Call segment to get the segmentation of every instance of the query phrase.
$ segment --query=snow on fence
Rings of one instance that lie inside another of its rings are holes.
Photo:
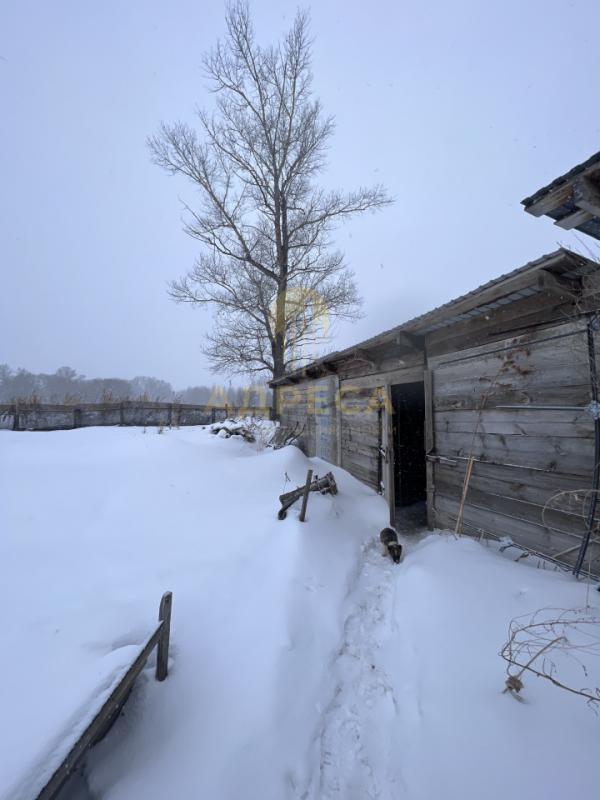
[[[268,406],[244,407],[166,403],[142,401],[124,401],[93,404],[0,404],[0,428],[18,431],[39,431],[60,430],[94,426],[184,426],[209,424],[225,419],[230,416],[250,416],[270,418],[272,409]]]
[[[157,648],[155,677],[159,681],[164,681],[168,675],[168,666],[172,596],[172,592],[165,592],[161,599],[159,611],[159,624],[149,638],[137,657],[113,688],[108,698],[94,715],[89,724],[75,743],[66,743],[64,757],[53,773],[49,780],[37,795],[36,800],[54,800],[57,796],[88,750],[102,739],[116,720],[129,695],[135,681],[143,669],[153,649]]]

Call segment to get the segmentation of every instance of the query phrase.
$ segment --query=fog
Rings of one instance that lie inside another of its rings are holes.
[[[1,244],[0,363],[48,374],[66,363],[85,376],[127,377],[150,374],[180,387],[214,382],[200,348],[211,313],[173,304],[165,285],[191,267],[199,245],[181,231],[182,200],[194,205],[194,190],[152,166],[144,142],[161,121],[194,120],[194,108],[212,103],[200,66],[201,56],[224,32],[224,7],[219,3],[138,1],[114,2],[2,0],[0,16],[0,240]],[[600,5],[596,2],[525,1],[489,2],[326,2],[312,5],[315,91],[338,124],[323,185],[350,189],[382,181],[397,201],[389,209],[353,221],[338,231],[336,241],[356,275],[364,301],[364,319],[339,326],[329,349],[348,345],[438,305],[563,244],[581,249],[575,236],[525,214],[519,201],[600,148],[600,121],[598,97]],[[256,0],[251,5],[260,42],[276,40],[291,22],[297,2]]]

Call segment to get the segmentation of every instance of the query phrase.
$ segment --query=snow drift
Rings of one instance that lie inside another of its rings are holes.
[[[308,465],[321,475],[332,467],[291,447],[273,452],[234,438],[222,439],[202,429],[147,431],[114,428],[47,433],[0,433],[1,526],[0,571],[6,599],[1,611],[6,656],[0,666],[0,696],[7,735],[0,751],[0,799],[25,800],[49,763],[57,737],[74,736],[81,712],[155,625],[157,600],[165,589],[174,591],[170,678],[162,685],[143,673],[119,723],[88,758],[85,775],[91,791],[106,800],[211,797],[227,800],[410,798],[558,798],[569,792],[592,793],[597,781],[594,768],[600,722],[582,702],[539,680],[527,679],[523,705],[503,694],[504,664],[498,656],[512,617],[547,605],[574,607],[598,597],[568,576],[519,564],[474,541],[438,534],[410,543],[402,565],[382,558],[377,535],[388,519],[384,500],[340,469],[334,469],[339,495],[311,495],[306,524],[299,523],[295,508],[284,522],[277,521],[278,494],[303,483]],[[600,682],[596,664],[589,671]]]

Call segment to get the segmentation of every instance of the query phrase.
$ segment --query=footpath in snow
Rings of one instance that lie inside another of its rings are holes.
[[[163,685],[153,681],[151,667],[142,675],[117,725],[88,758],[80,797],[108,800],[216,798],[220,800],[431,799],[559,798],[571,793],[591,795],[597,785],[596,755],[600,737],[600,721],[581,700],[532,677],[526,678],[523,704],[502,693],[506,671],[499,655],[511,618],[546,606],[576,607],[600,597],[566,575],[514,563],[491,547],[443,533],[409,540],[405,560],[399,567],[381,556],[377,537],[388,516],[384,500],[343,471],[333,468],[340,494],[310,497],[307,523],[299,523],[296,508],[278,522],[278,494],[304,482],[307,465],[322,475],[332,467],[291,448],[273,452],[233,439],[220,439],[199,428],[165,431],[109,428],[47,433],[0,432],[0,530],[0,578],[10,601],[0,612],[7,654],[0,664],[0,699],[6,736],[0,749],[0,799],[29,800],[31,787],[49,765],[58,737],[73,736],[74,722],[155,624],[157,602],[165,588],[174,591],[171,673]],[[600,665],[590,664],[590,683],[600,684]]]

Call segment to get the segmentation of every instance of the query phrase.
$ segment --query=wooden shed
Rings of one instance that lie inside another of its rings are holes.
[[[600,411],[597,363],[600,341],[600,267],[595,262],[561,248],[436,309],[352,347],[332,353],[274,382],[281,423],[302,430],[299,443],[307,454],[341,466],[387,498],[391,523],[401,528],[408,514],[413,518],[422,509],[429,527],[455,528],[460,512],[466,473],[470,473],[460,527],[465,532],[499,538],[508,537],[526,549],[572,566],[600,574],[600,545],[595,527],[595,502],[600,451]]]

